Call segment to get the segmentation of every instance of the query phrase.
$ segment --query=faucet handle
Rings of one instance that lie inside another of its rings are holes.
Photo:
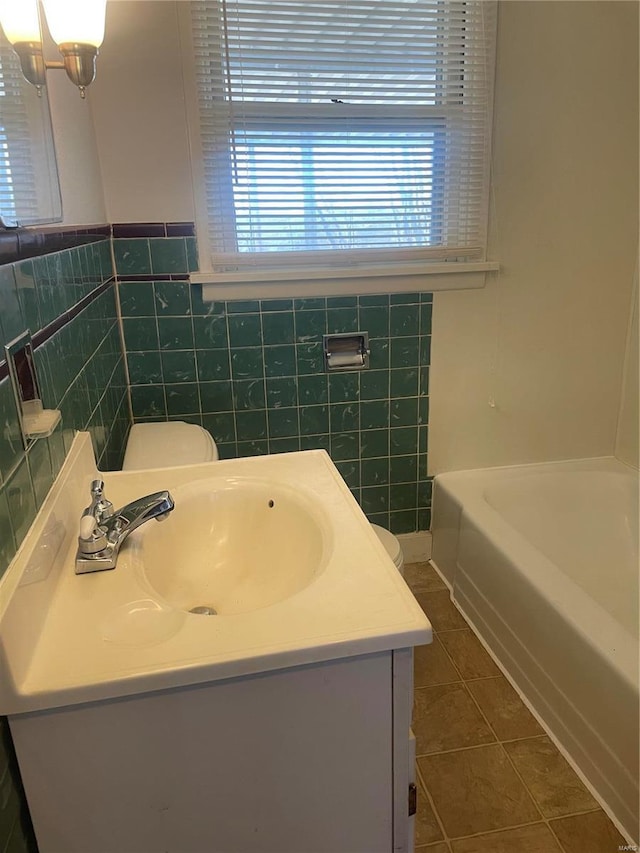
[[[107,545],[107,539],[104,531],[99,528],[96,519],[93,515],[82,515],[80,522],[79,536],[78,539],[79,551],[85,554],[97,553],[105,549]]]
[[[91,505],[88,509],[90,514],[94,516],[99,525],[105,519],[111,517],[114,513],[113,504],[104,495],[104,481],[100,479],[92,480],[91,487],[91,495],[92,501]]]

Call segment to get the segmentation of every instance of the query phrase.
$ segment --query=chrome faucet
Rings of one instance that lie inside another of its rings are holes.
[[[120,548],[131,532],[150,519],[164,520],[174,508],[174,502],[168,491],[162,491],[139,498],[114,512],[112,503],[104,497],[104,481],[94,480],[91,485],[92,502],[83,512],[80,522],[75,572],[78,574],[115,569]]]

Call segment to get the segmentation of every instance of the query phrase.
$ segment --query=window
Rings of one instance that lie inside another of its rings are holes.
[[[308,4],[298,0],[198,0],[191,5],[210,246],[214,268],[221,272],[247,269],[330,267],[366,264],[484,259],[495,32],[495,4],[454,0],[329,0]]]
[[[61,217],[61,202],[48,101],[45,89],[40,94],[23,78],[19,61],[0,28],[0,226],[32,225],[53,221]]]

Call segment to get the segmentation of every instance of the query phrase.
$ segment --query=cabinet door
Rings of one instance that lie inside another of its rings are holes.
[[[415,739],[410,729],[413,698],[413,648],[393,650],[392,656],[393,680],[394,789],[394,853],[409,853],[413,850],[414,818],[409,815],[410,785],[415,782]]]

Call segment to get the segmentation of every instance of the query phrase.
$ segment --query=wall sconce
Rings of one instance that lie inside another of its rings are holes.
[[[106,0],[43,0],[46,17],[50,33],[63,57],[62,61],[48,61],[44,59],[38,0],[0,0],[0,21],[6,37],[19,57],[24,78],[39,90],[46,82],[46,70],[64,68],[72,82],[79,88],[81,97],[85,98],[85,89],[95,78],[96,68],[95,61],[104,37],[106,6]]]

